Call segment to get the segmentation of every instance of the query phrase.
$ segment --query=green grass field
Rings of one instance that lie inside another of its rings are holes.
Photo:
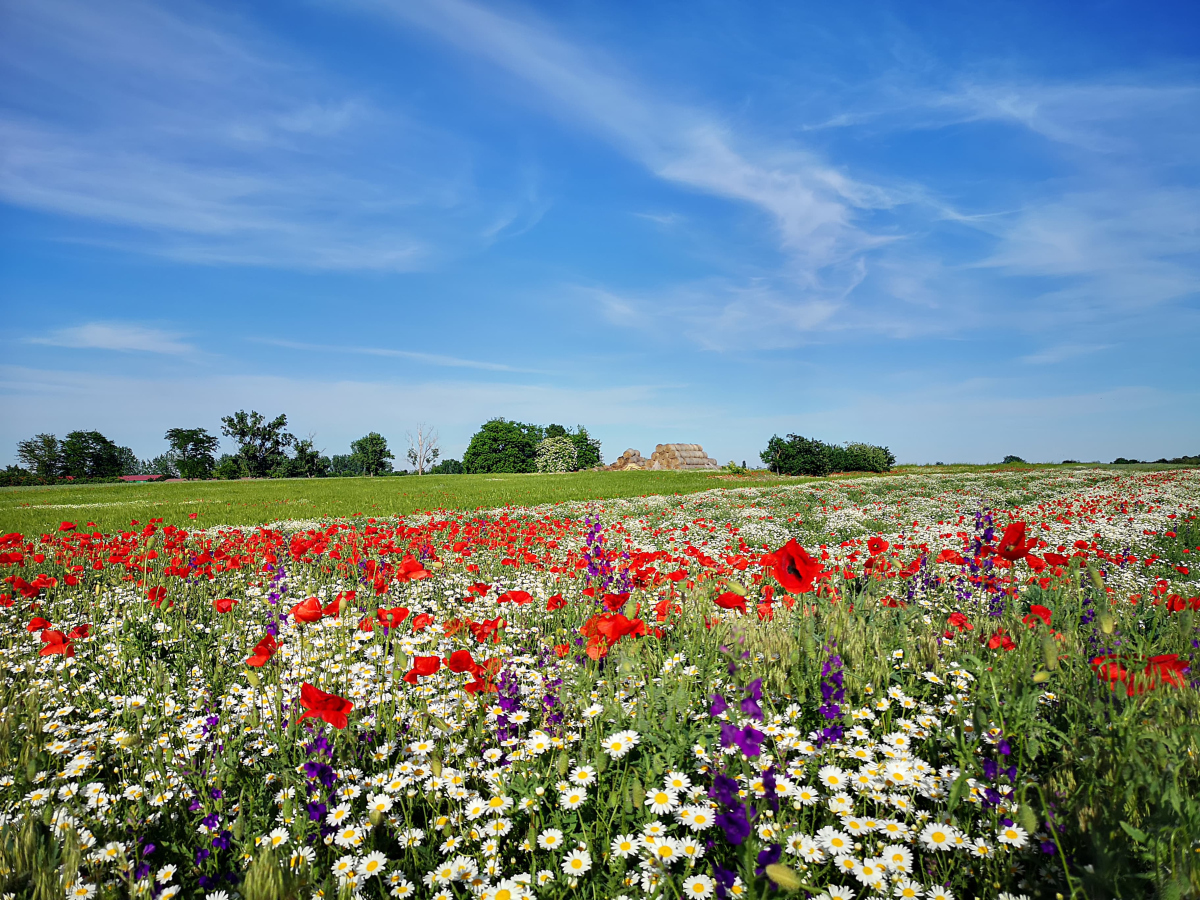
[[[178,526],[255,525],[274,521],[362,515],[395,516],[422,510],[489,508],[538,505],[566,501],[696,492],[714,489],[810,480],[759,475],[739,479],[708,472],[582,472],[563,475],[512,474],[369,478],[300,479],[110,484],[0,489],[0,531],[30,534],[49,531],[65,519],[81,525],[91,521],[105,532],[119,531],[135,519],[144,523],[153,517]],[[1033,467],[955,466],[929,467],[903,466],[890,473],[982,471]],[[1132,471],[1169,467],[1144,465],[1121,467]],[[887,477],[849,474],[838,478]]]

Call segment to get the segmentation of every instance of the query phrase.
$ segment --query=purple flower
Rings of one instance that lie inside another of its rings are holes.
[[[766,735],[749,725],[739,729],[729,723],[722,723],[721,730],[721,740],[723,748],[736,744],[747,758],[753,758],[759,755],[761,751],[761,743]]]
[[[728,705],[723,696],[715,694],[711,696],[712,704],[709,711],[710,716],[716,717],[721,715],[728,709]]]
[[[763,721],[764,715],[759,703],[762,699],[761,678],[751,682],[747,687],[747,693],[741,702],[740,707],[743,714],[758,721]]]
[[[211,851],[205,848],[200,848],[196,850],[195,859],[195,863],[198,867],[211,855]]]
[[[732,806],[739,802],[738,798],[739,788],[737,781],[729,776],[719,773],[713,778],[713,785],[708,792],[708,796],[724,806]]]
[[[757,865],[755,871],[756,875],[763,875],[767,866],[778,863],[782,853],[782,846],[779,844],[772,844],[757,854]]]
[[[751,828],[744,805],[738,803],[725,812],[720,813],[715,816],[715,822],[723,831],[727,840],[730,844],[739,845],[750,835]]]

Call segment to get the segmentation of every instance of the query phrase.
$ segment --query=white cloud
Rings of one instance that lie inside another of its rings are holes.
[[[498,372],[529,373],[539,373],[539,370],[515,367],[505,364],[406,350],[357,346],[326,345],[292,341],[280,339],[250,338],[253,342],[309,352],[339,353],[408,359],[440,367],[467,368]]]
[[[104,322],[94,322],[83,325],[59,329],[45,335],[26,338],[27,343],[68,348],[132,351],[173,355],[182,355],[197,352],[195,347],[180,340],[182,335],[136,324]]]
[[[159,6],[134,0],[114,0],[101,6],[70,0],[48,0],[6,9],[6,35],[0,53],[0,201],[71,218],[78,224],[60,232],[61,239],[153,254],[184,262],[333,270],[409,271],[430,266],[440,253],[479,242],[461,228],[463,218],[494,218],[494,212],[461,208],[472,196],[469,149],[462,141],[400,115],[378,109],[253,30],[244,20],[185,3]]]
[[[782,247],[804,265],[805,277],[815,281],[821,268],[849,260],[879,241],[856,222],[856,211],[891,206],[895,200],[883,188],[857,181],[801,148],[768,148],[749,140],[737,140],[733,129],[711,113],[662,99],[599,52],[559,37],[550,28],[531,19],[521,20],[463,0],[400,2],[393,0],[356,0],[359,7],[407,25],[422,28],[473,55],[483,58],[536,90],[534,100],[550,107],[555,113],[601,135],[662,178],[698,191],[750,204],[769,215],[778,230]]]

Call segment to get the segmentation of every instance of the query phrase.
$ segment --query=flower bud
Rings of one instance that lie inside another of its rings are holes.
[[[1049,671],[1041,670],[1034,674],[1032,679],[1035,684],[1041,684],[1046,682],[1051,679],[1051,674]]]
[[[779,888],[786,891],[798,891],[802,886],[802,882],[798,874],[793,869],[777,863],[766,866],[765,871],[769,879]]]
[[[1104,634],[1112,634],[1115,628],[1115,621],[1112,615],[1105,613],[1100,616],[1099,619],[1101,629]]]

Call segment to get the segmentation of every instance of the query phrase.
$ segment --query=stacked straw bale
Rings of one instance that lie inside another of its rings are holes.
[[[700,444],[671,443],[657,445],[651,457],[647,460],[635,449],[628,449],[607,469],[616,470],[710,470],[719,468],[717,461],[707,455]]]

